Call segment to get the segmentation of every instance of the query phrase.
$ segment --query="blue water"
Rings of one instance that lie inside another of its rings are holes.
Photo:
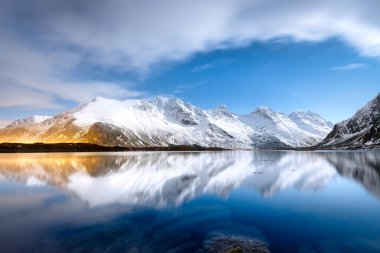
[[[373,151],[359,152],[303,152],[227,151],[228,152],[78,153],[31,154],[0,154],[0,252],[200,252],[209,239],[217,235],[228,235],[255,238],[266,242],[271,252],[380,252],[380,152]]]

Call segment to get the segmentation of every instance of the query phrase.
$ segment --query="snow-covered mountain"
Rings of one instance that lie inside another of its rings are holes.
[[[263,107],[248,115],[239,116],[229,112],[224,105],[212,110],[203,110],[179,99],[159,97],[153,100],[130,100],[120,101],[98,97],[89,103],[81,105],[56,116],[33,123],[13,124],[0,131],[0,142],[43,142],[47,143],[68,142],[78,142],[93,143],[102,145],[145,146],[194,145],[199,145],[208,147],[237,148],[284,148],[314,145],[321,141],[331,129],[331,124],[314,113],[298,112],[288,116]]]
[[[353,117],[335,125],[333,129],[318,147],[325,148],[371,148],[380,147],[380,92],[374,99],[367,103],[364,107],[357,111]]]
[[[308,111],[307,112],[301,111],[300,111],[289,114],[289,118],[295,122],[302,130],[310,132],[315,134],[318,135],[322,132],[327,133],[329,133],[333,127],[332,123],[327,121],[324,119],[318,114]]]
[[[11,128],[14,127],[22,127],[30,125],[37,124],[46,120],[52,117],[52,116],[51,116],[34,115],[23,119],[21,119],[14,121],[5,127]]]
[[[318,143],[322,136],[326,136],[331,131],[332,127],[331,123],[321,118],[318,114],[307,112],[297,112],[293,113],[288,116],[282,113],[278,113],[266,107],[259,107],[255,112],[240,117],[240,120],[249,126],[254,130],[257,140],[263,139],[262,145],[269,142],[279,145],[283,144],[291,147],[310,146]]]
[[[0,120],[0,129],[4,128],[13,122],[9,120]]]

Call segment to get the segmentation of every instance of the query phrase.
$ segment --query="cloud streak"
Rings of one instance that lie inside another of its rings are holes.
[[[112,0],[105,1],[95,0],[13,0],[0,2],[0,91],[8,90],[6,95],[21,96],[13,102],[0,102],[0,106],[57,106],[57,98],[83,102],[93,96],[100,95],[119,98],[142,95],[139,91],[134,89],[128,82],[110,82],[106,80],[88,80],[74,74],[79,67],[95,67],[104,71],[108,70],[146,74],[165,63],[184,61],[195,54],[217,50],[244,47],[255,41],[264,42],[274,40],[289,42],[317,42],[336,37],[349,45],[362,55],[372,57],[380,57],[380,3],[376,0],[358,1],[354,0],[318,1],[290,0],[200,0],[186,1],[168,0],[158,1]],[[26,99],[18,91],[22,90],[39,93],[41,97]],[[201,69],[214,67],[211,65]]]
[[[214,68],[222,65],[227,63],[231,61],[232,60],[226,59],[221,59],[213,61],[212,61],[196,67],[192,69],[192,72],[199,72]]]
[[[368,65],[363,63],[353,63],[351,64],[344,65],[342,66],[338,66],[331,68],[331,70],[340,71],[348,71],[352,70],[363,69],[368,68]]]

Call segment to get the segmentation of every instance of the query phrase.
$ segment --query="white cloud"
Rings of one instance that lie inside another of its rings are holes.
[[[233,0],[204,0],[182,1],[173,0],[155,1],[130,1],[120,0],[100,1],[80,0],[76,3],[64,1],[58,9],[55,1],[32,1],[25,7],[32,9],[27,13],[35,13],[30,17],[34,32],[38,26],[41,36],[53,43],[66,43],[86,53],[87,60],[100,64],[117,66],[121,68],[135,68],[141,71],[163,61],[176,61],[185,59],[195,53],[208,51],[221,48],[237,47],[246,45],[253,41],[263,41],[282,38],[288,38],[294,41],[319,41],[333,37],[337,37],[352,45],[362,54],[372,56],[380,56],[380,19],[378,13],[380,3],[376,0],[359,1],[353,0],[321,1],[287,0]]]
[[[331,70],[342,71],[347,71],[359,69],[363,69],[368,68],[368,65],[363,63],[351,63],[353,64],[349,64],[341,66],[332,67]]]
[[[10,80],[20,87],[26,87],[42,93],[54,100],[54,97],[78,101],[84,100],[99,93],[119,97],[140,94],[127,85],[93,80],[83,82],[72,77],[70,73],[80,66],[86,66],[119,71],[134,71],[144,75],[154,68],[168,62],[184,61],[196,53],[246,46],[255,41],[277,40],[291,42],[311,41],[316,42],[332,38],[337,38],[351,46],[361,55],[380,58],[380,2],[376,0],[359,1],[355,0],[320,0],[316,1],[294,0],[196,0],[187,1],[169,0],[156,1],[112,0],[104,1],[82,0],[71,1],[63,0],[13,0],[0,2],[0,41],[2,45],[0,64],[0,81]],[[13,45],[19,45],[20,51]]]
[[[13,40],[7,40],[3,37],[0,41],[0,107],[21,107],[44,108],[60,108],[61,106],[57,101],[57,99],[69,100],[82,103],[87,102],[97,96],[102,96],[112,98],[118,98],[135,97],[144,94],[138,91],[127,89],[133,85],[124,82],[124,84],[111,82],[84,80],[71,80],[67,74],[71,69],[79,64],[79,60],[77,56],[67,52],[53,51],[55,52],[42,51],[37,49]]]
[[[0,84],[0,107],[20,107],[43,108],[60,108],[59,104],[55,103],[54,97],[49,94],[33,89],[27,87],[23,87],[15,85]],[[0,81],[2,81],[1,77]]]

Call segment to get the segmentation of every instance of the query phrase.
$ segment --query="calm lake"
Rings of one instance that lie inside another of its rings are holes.
[[[224,151],[220,152],[139,152],[117,153],[61,153],[39,154],[0,154],[0,252],[128,252],[132,253],[149,252],[201,252],[206,242],[215,235],[237,236],[257,239],[266,242],[271,252],[295,252],[302,253],[325,252],[380,252],[380,152],[373,151],[347,152]]]

